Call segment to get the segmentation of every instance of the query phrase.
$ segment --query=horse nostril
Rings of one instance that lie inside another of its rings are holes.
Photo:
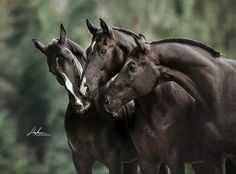
[[[104,102],[104,106],[107,107],[109,107],[110,103],[108,98],[106,97]]]

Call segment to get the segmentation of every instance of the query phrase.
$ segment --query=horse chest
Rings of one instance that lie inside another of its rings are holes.
[[[208,131],[209,132],[211,137],[213,137],[218,140],[223,139],[223,136],[220,130],[216,124],[213,122],[209,121],[205,123],[205,127]]]
[[[91,150],[92,148],[93,150],[93,144],[95,144],[95,141],[93,135],[89,134],[79,134],[75,139],[75,144],[74,142],[76,149],[76,151],[81,153],[82,152],[87,153],[85,152],[90,152]]]
[[[165,138],[163,142],[163,137],[154,133],[151,129],[146,127],[145,130],[141,131],[137,134],[132,134],[131,136],[137,151],[140,155],[148,157],[157,157],[160,161],[160,158],[162,158],[166,152],[168,148],[166,145],[168,145]]]
[[[167,136],[168,136],[169,132],[171,132],[175,123],[175,121],[171,118],[173,117],[168,116],[168,114],[160,112],[151,112],[153,113],[143,114],[139,114],[138,119],[137,117],[135,125],[134,129],[136,129],[133,131],[146,137],[162,139]]]
[[[171,132],[173,122],[167,118],[163,118],[163,120],[154,120],[138,119],[134,127],[134,129],[131,133],[132,138],[136,147],[141,153],[149,154],[156,154],[156,156],[163,156],[162,154],[166,153],[168,150],[171,143],[171,137],[169,136],[170,130]],[[144,118],[143,115],[142,118]]]
[[[205,146],[209,146],[207,147],[211,149],[211,150],[216,151],[222,150],[222,149],[224,145],[224,140],[225,138],[223,133],[222,132],[221,126],[216,122],[214,121],[207,121],[202,124],[203,126],[199,132],[198,131],[198,136],[200,140],[200,143]]]
[[[107,155],[109,151],[111,148],[109,144],[110,137],[108,137],[107,132],[108,131],[101,128],[99,129],[101,130],[84,130],[78,131],[77,135],[74,142],[74,146],[76,150],[77,153],[82,154],[85,156],[89,156],[96,160],[97,160],[103,163],[107,161]]]

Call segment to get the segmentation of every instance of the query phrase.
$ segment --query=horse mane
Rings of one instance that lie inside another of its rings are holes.
[[[220,52],[219,52],[207,45],[201,42],[185,38],[166,38],[168,39],[164,39],[152,42],[149,44],[157,44],[164,43],[175,42],[184,44],[188,44],[190,45],[199,47],[209,52],[212,56],[216,58],[221,56]],[[140,38],[141,37],[137,35],[133,32],[129,30],[121,28],[115,27],[113,27],[111,28],[120,32],[122,32],[131,36],[133,35],[138,38]]]
[[[79,58],[77,57],[82,57],[82,58],[85,62],[85,50],[76,43],[73,41],[69,39],[67,39],[67,45],[74,55],[76,55],[77,59]]]
[[[212,56],[216,58],[220,57],[221,54],[219,52],[212,48],[201,42],[189,39],[183,38],[166,38],[168,39],[164,39],[152,42],[149,44],[159,44],[164,43],[175,42],[184,44],[188,44],[190,45],[199,47],[209,52]]]
[[[116,27],[112,27],[112,29],[122,32],[131,36],[132,38],[132,34],[133,35],[138,38],[141,38],[133,32],[129,30],[121,28]]]

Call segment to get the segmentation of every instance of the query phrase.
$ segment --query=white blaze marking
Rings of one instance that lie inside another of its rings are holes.
[[[56,57],[56,66],[59,66],[58,59],[60,58]]]
[[[87,89],[84,85],[86,82],[86,78],[84,77],[81,83],[80,90],[84,96],[86,92],[86,90]],[[76,57],[74,57],[75,61],[76,64],[80,74],[80,78],[82,76],[83,70],[82,66]]]
[[[85,88],[86,79],[87,78],[83,77],[80,89],[81,92],[85,95],[87,88],[86,86]]]
[[[62,72],[63,76],[64,76],[66,81],[65,82],[66,88],[72,93],[76,100],[76,104],[83,105],[80,99],[76,96],[74,92],[72,83],[71,82],[67,76]]]
[[[92,52],[94,48],[94,46],[96,43],[96,41],[93,42],[91,48],[92,46]]]
[[[116,75],[111,78],[111,82],[114,81],[118,74],[118,72]]]

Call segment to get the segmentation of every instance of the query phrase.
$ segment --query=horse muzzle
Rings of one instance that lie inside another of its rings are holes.
[[[83,103],[83,105],[78,104],[80,105],[73,105],[75,112],[79,114],[83,114],[84,113],[90,108],[91,104],[90,102],[86,101],[87,102]]]
[[[120,115],[118,113],[121,107],[121,105],[118,101],[112,100],[108,97],[105,97],[104,105],[105,109],[108,113],[112,113],[113,117],[117,117],[117,115]]]

